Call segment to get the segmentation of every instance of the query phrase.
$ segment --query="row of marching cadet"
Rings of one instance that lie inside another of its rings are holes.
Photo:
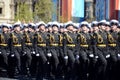
[[[107,20],[103,20],[99,21],[93,21],[89,24],[86,20],[80,23],[75,23],[71,21],[69,21],[65,23],[60,23],[55,21],[53,22],[48,22],[47,24],[42,21],[41,21],[37,23],[30,23],[26,24],[26,23],[17,22],[12,25],[5,23],[0,25],[0,74],[3,75],[8,78],[17,78],[20,76],[25,77],[30,79],[34,78],[37,80],[45,80],[43,79],[52,80],[105,80],[119,80],[120,72],[120,26],[119,21],[115,20],[105,21]]]

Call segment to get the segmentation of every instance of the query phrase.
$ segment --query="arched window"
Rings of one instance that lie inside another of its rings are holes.
[[[4,6],[5,8],[4,1],[3,0],[0,0],[0,16],[4,16]]]

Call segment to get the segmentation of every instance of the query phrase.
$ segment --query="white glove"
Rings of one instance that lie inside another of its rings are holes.
[[[95,56],[95,58],[98,58],[98,56]]]
[[[37,54],[36,54],[37,57],[41,55]]]
[[[16,55],[12,54],[11,57],[14,57]]]
[[[110,56],[110,54],[106,55],[106,58],[109,58]]]
[[[10,53],[7,53],[8,56]]]
[[[68,56],[64,56],[64,59],[68,59]]]
[[[0,54],[2,53],[1,51]]]
[[[33,51],[32,54],[35,54],[35,51]]]
[[[76,55],[76,59],[79,59],[79,55]]]
[[[90,54],[89,57],[94,57],[94,55],[92,54]]]
[[[24,52],[23,56],[27,53],[25,52]]]
[[[120,57],[120,54],[118,54],[118,57]]]
[[[50,64],[48,61],[47,64]]]
[[[48,53],[47,56],[50,57],[53,55],[50,53]]]

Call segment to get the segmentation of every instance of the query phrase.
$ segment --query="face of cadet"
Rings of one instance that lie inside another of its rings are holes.
[[[27,29],[31,32],[34,32],[34,29],[30,28]]]
[[[29,29],[28,28],[24,28],[24,30],[26,33]]]
[[[3,32],[7,32],[9,29],[5,27],[3,28],[2,29]]]
[[[73,31],[74,32],[76,33],[77,31],[78,30],[74,28]]]
[[[87,26],[85,26],[81,27],[81,28],[83,32],[88,31],[88,30]]]
[[[117,32],[120,32],[120,28],[117,28]]]
[[[45,31],[48,32],[48,28],[46,28]]]
[[[74,30],[74,27],[73,26],[69,26],[68,25],[67,30],[72,31]]]
[[[52,28],[50,27],[48,27],[48,31],[51,32],[52,32]]]
[[[105,31],[110,31],[112,29],[108,26],[106,26]]]
[[[65,27],[64,30],[64,32],[67,32],[68,31]]]
[[[64,32],[64,28],[60,28],[60,32]]]
[[[15,31],[20,32],[21,29],[20,26],[18,26],[14,28]]]
[[[57,26],[53,26],[52,30],[53,28],[53,32],[54,31],[58,32],[58,27]]]
[[[93,32],[98,32],[99,30],[98,26],[94,26],[93,28]]]
[[[45,26],[43,25],[42,25],[38,28],[40,29],[38,30],[45,31]]]
[[[106,26],[104,25],[102,25],[100,26],[102,30],[105,30],[106,28]]]
[[[116,25],[112,25],[111,28],[113,30],[117,30],[117,26]]]

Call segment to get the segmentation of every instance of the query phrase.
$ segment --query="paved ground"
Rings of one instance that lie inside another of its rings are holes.
[[[13,79],[14,78],[10,78],[0,77],[0,80],[36,80],[36,78],[32,78],[28,77],[30,78],[22,77],[23,76],[15,78]],[[54,80],[52,79],[42,79],[45,80]],[[65,80],[63,79],[59,79],[61,78],[57,79],[58,80]]]
[[[0,80],[37,80],[34,78],[24,78],[14,79],[8,78],[0,77]],[[45,80],[53,80],[51,79],[42,79]],[[64,80],[62,79],[56,79],[59,80]]]
[[[27,77],[20,75],[21,76],[17,76],[13,79],[14,78],[6,78],[7,74],[8,73],[0,71],[0,80],[37,80],[35,78]],[[54,80],[49,78],[47,79],[42,79],[45,80]],[[64,80],[62,78],[58,78],[57,80]]]
[[[24,78],[24,77],[15,79],[11,78],[8,78],[0,77],[0,80],[35,80],[35,78]]]
[[[14,79],[6,78],[0,77],[0,80],[16,80],[18,79]]]

